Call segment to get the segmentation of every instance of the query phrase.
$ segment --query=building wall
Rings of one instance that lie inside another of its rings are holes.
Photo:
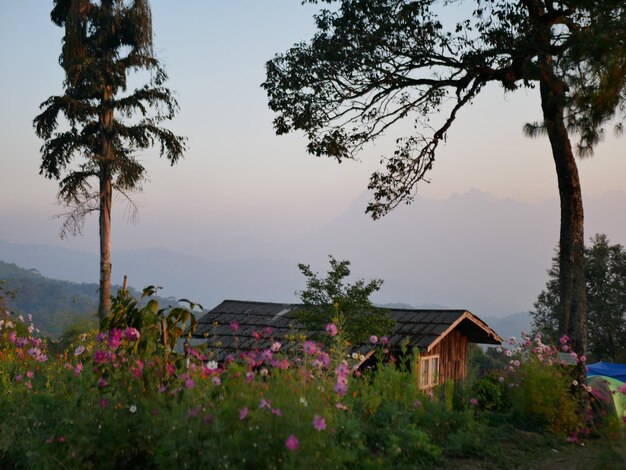
[[[423,357],[433,355],[439,355],[439,384],[449,379],[457,381],[464,379],[467,375],[468,345],[468,338],[456,330],[453,330],[429,352],[422,354]]]

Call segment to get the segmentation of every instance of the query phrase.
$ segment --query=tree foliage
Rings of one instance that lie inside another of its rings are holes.
[[[383,283],[379,278],[367,282],[362,278],[351,284],[344,281],[350,276],[350,262],[345,260],[339,261],[329,255],[330,269],[325,278],[321,278],[311,270],[309,265],[299,264],[299,269],[306,278],[306,289],[298,293],[304,307],[299,313],[299,317],[309,332],[322,332],[327,323],[341,323],[346,340],[354,344],[366,342],[371,335],[381,336],[390,333],[394,325],[384,309],[376,307],[370,300],[370,295],[379,290]]]
[[[597,234],[590,239],[591,245],[585,249],[586,267],[586,285],[589,314],[589,350],[596,359],[609,359],[613,361],[626,359],[626,250],[621,244],[611,244],[606,235]],[[557,253],[548,272],[546,287],[539,295],[534,305],[534,310],[530,313],[533,317],[533,328],[554,341],[558,339],[558,320],[561,308],[559,298],[558,253]]]
[[[312,3],[332,4],[315,15],[317,31],[309,42],[301,42],[268,62],[265,84],[270,107],[276,114],[274,125],[278,134],[301,130],[308,137],[308,152],[341,160],[353,158],[364,145],[375,140],[392,126],[405,118],[413,118],[414,132],[397,140],[396,150],[382,159],[383,169],[372,174],[369,185],[374,195],[366,210],[376,219],[403,202],[411,202],[418,183],[427,179],[440,144],[445,141],[460,110],[470,104],[488,83],[500,84],[507,92],[526,87],[539,87],[543,120],[525,126],[526,135],[548,135],[556,168],[561,205],[560,295],[562,307],[559,329],[573,338],[573,347],[581,353],[586,349],[586,305],[584,285],[584,235],[582,193],[570,137],[577,134],[579,154],[589,155],[603,134],[605,126],[617,117],[619,130],[626,113],[626,9],[622,0],[475,0],[471,2],[444,0],[308,0]],[[457,6],[474,5],[470,13],[457,23],[448,19]]]
[[[42,112],[34,120],[35,132],[45,141],[41,149],[40,175],[59,181],[58,200],[69,208],[62,230],[62,235],[80,232],[86,215],[97,210],[100,215],[101,260],[101,299],[99,313],[102,319],[106,314],[110,303],[110,218],[113,192],[129,198],[131,193],[139,190],[146,179],[146,167],[137,157],[138,152],[156,145],[172,165],[181,157],[185,148],[185,139],[162,127],[161,123],[172,118],[178,107],[172,92],[163,85],[168,77],[153,53],[151,12],[148,0],[102,0],[98,2],[87,0],[55,0],[51,16],[53,22],[64,29],[62,52],[59,61],[65,73],[63,94],[49,98],[41,104]],[[149,83],[130,91],[128,79],[131,72],[150,73]]]
[[[315,17],[317,32],[310,42],[297,44],[284,54],[279,54],[267,64],[267,80],[263,85],[268,94],[270,108],[277,113],[274,123],[277,133],[282,134],[296,130],[304,131],[309,141],[308,151],[318,156],[327,155],[340,160],[354,157],[364,144],[377,138],[394,123],[408,116],[414,117],[415,135],[399,139],[394,155],[385,159],[385,170],[372,175],[369,188],[375,191],[375,201],[367,207],[374,217],[381,216],[401,202],[410,199],[416,183],[425,179],[434,162],[436,149],[445,138],[460,109],[470,103],[488,82],[498,82],[507,90],[536,86],[549,67],[565,88],[566,122],[569,128],[580,132],[579,151],[588,153],[601,136],[603,126],[619,109],[623,114],[626,73],[626,14],[621,1],[519,1],[477,0],[471,17],[452,25],[445,21],[446,10],[467,2],[420,0],[342,0],[334,9],[324,9]],[[437,112],[446,116],[440,126],[432,128],[431,120]],[[527,132],[545,131],[545,123],[527,125]]]

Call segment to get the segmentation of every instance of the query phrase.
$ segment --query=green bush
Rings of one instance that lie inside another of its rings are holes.
[[[478,409],[490,411],[506,411],[510,405],[507,387],[504,383],[504,380],[500,381],[500,376],[492,375],[487,375],[473,382],[471,389],[472,395],[478,402]]]
[[[579,405],[576,397],[572,392],[572,380],[564,366],[550,366],[534,361],[529,361],[521,366],[518,372],[518,385],[511,388],[511,399],[513,418],[523,428],[535,431],[546,431],[563,435],[569,435],[582,427],[581,417],[578,413]]]

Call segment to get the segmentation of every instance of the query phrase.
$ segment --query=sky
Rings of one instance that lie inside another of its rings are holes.
[[[139,155],[149,171],[149,180],[135,200],[141,212],[137,223],[126,223],[124,204],[114,205],[113,250],[145,247],[190,248],[211,240],[245,236],[275,241],[314,231],[340,216],[365,191],[370,174],[377,169],[381,155],[392,151],[392,135],[364,149],[358,161],[337,162],[307,155],[302,135],[275,136],[262,84],[265,62],[297,42],[309,39],[314,31],[312,16],[317,7],[301,4],[300,0],[183,0],[152,0],[155,51],[170,76],[167,85],[176,92],[181,109],[168,128],[188,138],[189,150],[174,168],[152,150]],[[41,143],[31,126],[41,101],[62,91],[63,74],[58,62],[63,31],[49,21],[51,2],[25,0],[4,4],[0,24],[0,170],[0,215],[7,223],[0,224],[0,239],[12,242],[52,244],[93,252],[97,251],[96,216],[87,222],[84,236],[61,240],[59,234],[60,220],[53,217],[64,210],[54,203],[58,184],[38,175]],[[439,154],[429,183],[419,187],[419,197],[441,200],[475,189],[499,198],[534,203],[558,197],[556,177],[547,139],[530,140],[521,134],[524,123],[538,120],[540,108],[537,90],[523,90],[507,94],[494,85],[481,94],[471,108],[462,111]],[[598,197],[609,191],[625,191],[626,161],[623,142],[608,132],[606,140],[597,147],[594,157],[579,161],[584,197]]]

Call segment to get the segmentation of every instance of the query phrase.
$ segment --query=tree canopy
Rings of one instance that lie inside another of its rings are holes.
[[[606,235],[597,234],[590,239],[590,245],[585,249],[586,267],[586,285],[588,304],[589,334],[589,350],[595,359],[626,360],[626,324],[624,320],[626,313],[626,250],[621,244],[611,244]],[[534,305],[534,310],[530,313],[533,317],[533,328],[554,341],[558,340],[558,321],[561,309],[559,295],[558,248],[549,270],[545,289],[540,293]]]
[[[396,151],[380,160],[384,168],[372,174],[369,185],[374,195],[366,210],[375,218],[381,217],[401,203],[412,201],[418,182],[426,180],[434,164],[437,148],[447,137],[460,111],[472,102],[488,83],[497,83],[510,92],[523,87],[539,87],[542,121],[524,126],[528,136],[548,135],[556,170],[561,203],[560,264],[562,314],[558,328],[573,337],[575,349],[586,350],[586,306],[584,283],[584,233],[582,194],[570,136],[577,136],[576,147],[580,155],[589,155],[609,123],[616,119],[619,130],[626,113],[626,9],[622,0],[475,0],[471,2],[444,0],[308,0],[312,3],[330,3],[315,16],[317,31],[311,41],[299,43],[267,63],[266,89],[270,107],[276,114],[274,125],[278,135],[302,130],[308,139],[308,151],[317,156],[325,155],[340,160],[354,158],[364,145],[375,140],[397,122],[412,117],[415,130],[397,141]],[[458,22],[449,21],[449,14],[460,5],[474,5],[467,16]]]

